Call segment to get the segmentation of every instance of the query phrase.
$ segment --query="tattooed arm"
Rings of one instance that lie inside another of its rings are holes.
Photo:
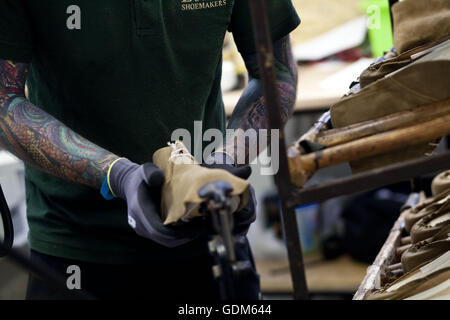
[[[263,96],[262,87],[260,80],[257,53],[244,57],[250,80],[245,90],[232,114],[228,124],[228,129],[234,129],[235,132],[232,138],[227,141],[220,151],[223,151],[228,154],[233,156],[236,164],[243,165],[240,160],[245,158],[245,163],[251,162],[254,155],[249,155],[249,146],[258,146],[258,137],[260,129],[268,129],[265,100]],[[292,112],[296,99],[298,72],[292,53],[289,36],[287,36],[274,43],[274,47],[275,67],[277,79],[277,86],[280,94],[281,102],[282,122],[285,124]],[[257,134],[244,136],[244,131],[250,129],[255,129]],[[258,154],[264,150],[257,150]]]
[[[95,145],[74,132],[47,113],[30,103],[25,97],[24,90],[29,64],[23,63],[16,63],[0,59],[0,145],[17,156],[24,161],[33,166],[46,172],[67,180],[83,184],[100,189],[110,163],[119,157]]]

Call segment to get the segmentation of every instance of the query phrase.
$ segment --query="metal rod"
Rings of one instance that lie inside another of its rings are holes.
[[[293,144],[294,147],[302,149],[304,149],[299,152],[305,153],[311,151],[309,150],[308,149],[307,144],[311,142],[316,142],[318,135],[323,131],[327,129],[330,122],[331,116],[330,111],[327,111],[322,115],[304,135]],[[306,152],[301,152],[304,151]]]
[[[1,186],[0,187],[0,214],[2,219],[4,234],[2,241],[2,245],[0,248],[0,257],[6,256],[12,247],[14,239],[14,231],[13,224],[10,211]]]
[[[229,261],[230,265],[236,261],[236,256],[234,248],[234,241],[232,236],[232,232],[231,230],[233,229],[231,225],[230,220],[231,213],[226,210],[220,208],[219,213],[218,211],[221,227],[221,233],[224,243],[225,246],[227,250],[227,257]]]
[[[309,174],[313,173],[319,169],[345,162],[358,160],[404,148],[418,145],[422,143],[426,143],[445,136],[450,133],[450,114],[445,116],[412,126],[386,132],[360,139],[303,156],[297,156],[293,158],[289,158],[291,171],[294,182],[300,187],[304,184],[305,174]]]
[[[288,196],[293,188],[290,178],[286,153],[286,148],[281,117],[280,99],[278,90],[276,84],[275,64],[265,0],[250,0],[250,5],[256,49],[257,49],[261,79],[266,106],[266,112],[269,123],[269,129],[280,129],[279,150],[279,170],[275,176],[275,181],[277,185],[282,208],[281,216],[283,224],[294,291],[294,299],[308,299],[308,292],[304,270],[302,251],[295,213],[295,209],[287,206]]]
[[[450,100],[440,101],[414,108],[410,110],[398,112],[393,114],[376,119],[341,128],[324,131],[313,141],[323,145],[329,147],[352,141],[375,134],[424,122],[450,113]]]
[[[304,205],[311,203],[320,202],[336,197],[369,190],[399,182],[409,180],[411,176],[418,176],[434,172],[441,170],[448,169],[450,165],[450,151],[434,156],[417,159],[376,169],[366,172],[339,179],[334,181],[302,189],[298,189],[292,194],[289,204],[292,207]]]

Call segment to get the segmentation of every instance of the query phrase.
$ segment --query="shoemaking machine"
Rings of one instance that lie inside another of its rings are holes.
[[[204,206],[205,215],[210,217],[212,228],[215,234],[208,244],[210,253],[213,258],[215,263],[212,269],[214,277],[218,283],[222,300],[235,300],[240,298],[240,293],[238,289],[238,285],[241,278],[245,276],[252,268],[249,260],[240,260],[236,253],[239,246],[245,246],[246,243],[244,238],[233,234],[233,213],[231,207],[231,201],[230,194],[232,191],[232,186],[223,181],[217,181],[205,185],[200,189],[198,193],[200,197],[206,199]]]

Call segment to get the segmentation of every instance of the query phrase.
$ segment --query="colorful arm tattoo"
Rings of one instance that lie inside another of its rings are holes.
[[[257,53],[244,57],[250,80],[245,90],[232,114],[228,124],[228,129],[232,129],[236,130],[232,138],[227,141],[221,150],[233,156],[238,165],[243,165],[236,160],[244,158],[238,155],[245,155],[245,164],[253,161],[249,155],[249,145],[258,145],[258,137],[260,133],[259,129],[268,129],[265,100],[263,96],[262,87],[260,80]],[[297,91],[298,70],[292,52],[289,36],[287,36],[274,43],[275,68],[277,77],[277,86],[279,90],[281,101],[281,108],[283,125],[286,123],[292,112],[295,104]],[[245,130],[252,129],[256,130],[256,135],[245,135]],[[266,139],[270,139],[269,133]],[[259,154],[263,150],[257,150]]]
[[[5,148],[29,164],[39,169],[64,179],[97,188],[101,186],[111,162],[119,157],[95,145],[74,132],[47,113],[32,104],[25,98],[24,89],[29,65],[25,63],[15,63],[0,59],[0,144]]]

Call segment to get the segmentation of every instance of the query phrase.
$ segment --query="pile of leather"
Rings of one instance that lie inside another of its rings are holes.
[[[435,102],[450,99],[450,0],[406,0],[397,3],[392,7],[394,26],[394,48],[384,56],[380,58],[360,75],[359,82],[351,88],[350,92],[337,103],[331,107],[331,120],[334,128],[339,128],[361,122],[371,120],[394,113],[411,109],[418,106],[427,105]],[[359,172],[423,156],[432,152],[436,145],[436,140],[429,143],[421,144],[393,152],[352,162],[351,167],[354,172]]]
[[[405,230],[409,235],[408,239],[409,243],[398,249],[401,263],[396,270],[390,270],[391,281],[378,290],[369,295],[368,300],[396,300],[400,299],[419,300],[450,300],[450,170],[436,176],[432,183],[433,197],[427,199],[415,206],[407,209],[403,212],[405,226]]]

